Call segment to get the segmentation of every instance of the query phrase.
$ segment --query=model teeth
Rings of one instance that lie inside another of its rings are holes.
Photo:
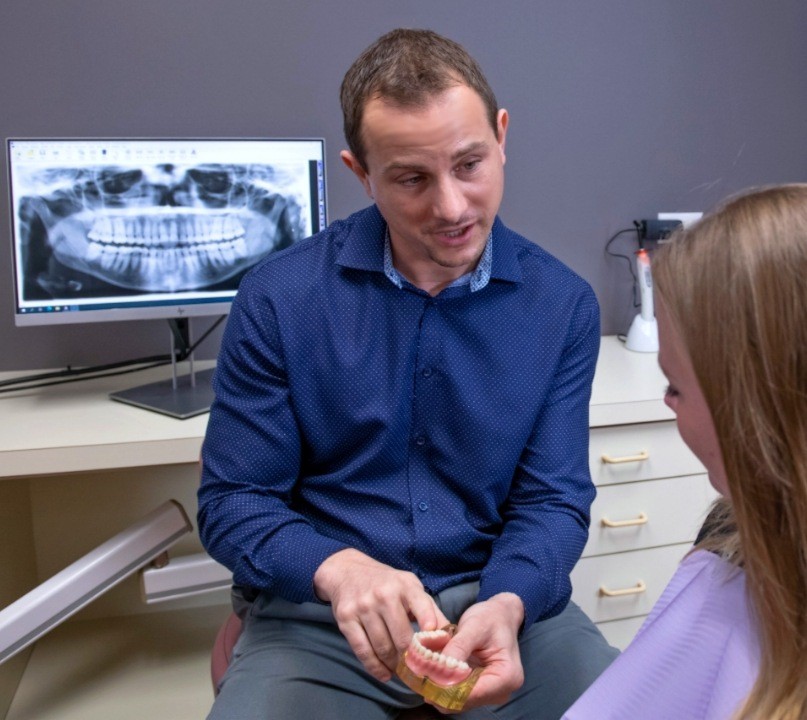
[[[414,633],[411,644],[414,650],[420,655],[426,659],[451,669],[458,669],[464,671],[470,670],[468,663],[429,649],[421,643],[421,639],[445,638],[448,639],[448,633],[443,630],[437,630],[433,631],[425,631]]]

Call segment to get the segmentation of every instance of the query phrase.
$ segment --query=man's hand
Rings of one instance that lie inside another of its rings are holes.
[[[385,682],[391,678],[401,653],[409,646],[413,632],[410,621],[416,621],[421,630],[432,630],[447,624],[447,620],[416,576],[412,573],[391,568],[354,549],[345,549],[327,558],[314,574],[314,589],[320,600],[331,603],[338,627],[367,671],[376,678]]]
[[[483,671],[465,705],[465,709],[486,705],[500,705],[507,701],[512,693],[523,685],[524,676],[518,643],[518,633],[524,618],[524,608],[521,599],[513,593],[500,593],[487,600],[472,605],[460,618],[456,634],[443,649],[442,653],[465,661],[473,655],[482,666]]]

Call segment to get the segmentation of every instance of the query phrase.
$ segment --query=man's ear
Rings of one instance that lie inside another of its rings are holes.
[[[366,192],[370,199],[374,199],[367,172],[354,155],[348,150],[341,150],[340,157],[343,162],[356,176],[364,187]]]
[[[499,146],[503,163],[506,161],[505,148],[506,134],[509,124],[509,117],[508,113],[505,109],[501,109],[498,111],[497,122],[497,132],[498,136],[497,139]]]

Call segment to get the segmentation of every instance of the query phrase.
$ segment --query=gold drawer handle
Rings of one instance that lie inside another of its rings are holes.
[[[616,597],[644,593],[646,590],[646,584],[640,580],[635,587],[616,590],[610,590],[603,586],[599,587],[599,595],[607,597]]]
[[[612,457],[604,453],[601,457],[602,462],[606,464],[616,464],[634,462],[640,462],[649,459],[649,453],[646,451],[642,451],[635,455],[618,457]]]
[[[648,523],[648,516],[642,511],[636,518],[627,520],[615,521],[610,520],[606,517],[601,518],[601,524],[606,527],[612,528],[616,528],[634,526],[642,525]]]

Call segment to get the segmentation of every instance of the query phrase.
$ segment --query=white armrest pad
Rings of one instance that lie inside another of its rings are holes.
[[[141,591],[144,602],[153,603],[215,591],[232,586],[232,573],[205,553],[200,553],[170,559],[168,564],[160,568],[152,567],[143,569],[141,573]]]

